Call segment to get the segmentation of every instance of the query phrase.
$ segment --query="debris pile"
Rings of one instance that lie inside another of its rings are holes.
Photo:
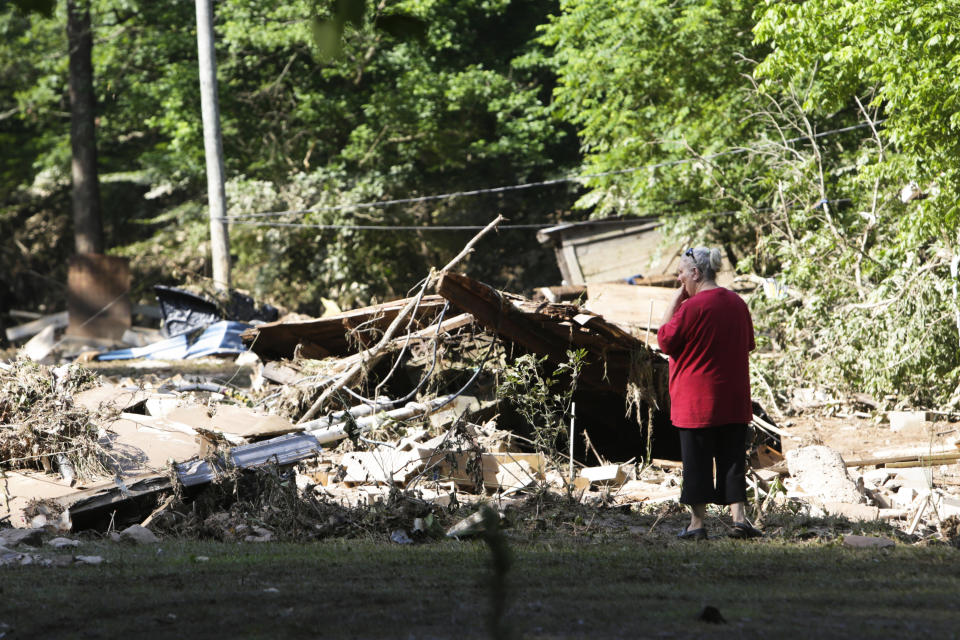
[[[56,471],[69,483],[76,482],[78,478],[89,478],[103,475],[106,471],[105,453],[100,445],[96,423],[88,410],[73,403],[73,394],[96,385],[98,376],[76,365],[66,365],[52,368],[36,364],[30,360],[16,360],[9,369],[0,369],[0,468],[29,469]]]
[[[678,439],[668,420],[667,361],[640,331],[629,331],[573,303],[536,301],[500,291],[448,268],[431,274],[412,297],[314,319],[283,320],[246,327],[235,335],[256,358],[250,385],[237,389],[228,379],[102,380],[76,365],[50,368],[21,359],[0,368],[0,518],[17,527],[42,528],[46,537],[93,529],[144,543],[155,532],[249,542],[380,533],[399,545],[444,535],[463,537],[484,530],[479,504],[493,503],[500,518],[538,528],[549,508],[585,509],[607,508],[619,512],[643,511],[679,515],[680,473]],[[955,489],[935,483],[930,467],[957,464],[960,448],[844,460],[839,453],[823,446],[800,447],[755,404],[749,474],[752,514],[772,534],[781,515],[887,522],[910,534],[956,540],[960,501]],[[23,563],[38,559],[2,544],[2,562]]]

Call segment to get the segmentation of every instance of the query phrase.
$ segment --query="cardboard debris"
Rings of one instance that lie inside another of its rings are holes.
[[[500,488],[501,484],[498,476],[501,466],[523,462],[529,469],[528,473],[541,478],[547,466],[546,457],[541,453],[524,453],[518,452],[496,453],[460,453],[446,452],[432,448],[423,448],[418,451],[425,466],[437,480],[453,480],[458,486],[477,488],[476,480],[480,479],[484,487],[493,490]]]
[[[257,439],[278,436],[300,430],[292,422],[280,416],[268,414],[231,404],[220,404],[213,407],[196,405],[175,407],[166,412],[163,417],[169,420],[189,425],[194,428],[215,431],[245,439]]]
[[[423,461],[418,452],[387,447],[379,447],[371,451],[357,452],[351,452],[344,455],[341,462],[345,469],[345,475],[343,481],[349,484],[361,484],[368,483],[392,485],[397,484],[403,486],[411,477],[422,469]]]
[[[199,455],[200,447],[195,437],[170,428],[164,424],[150,423],[150,417],[124,413],[125,417],[109,423],[101,442],[111,450],[118,472],[129,476],[164,473],[172,462],[182,462]]]
[[[104,384],[97,387],[83,391],[75,395],[73,400],[76,405],[81,406],[94,413],[109,411],[121,412],[128,411],[143,403],[148,399],[158,394],[136,387],[119,386],[110,384]]]

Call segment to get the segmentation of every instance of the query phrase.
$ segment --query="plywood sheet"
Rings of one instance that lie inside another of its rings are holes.
[[[126,411],[135,406],[156,395],[165,395],[134,387],[128,387],[106,384],[79,393],[74,396],[74,403],[92,412],[96,412],[102,409],[109,410],[115,410],[121,412]]]
[[[165,414],[166,419],[188,425],[194,428],[216,431],[245,438],[275,436],[300,430],[292,422],[280,416],[256,412],[250,409],[233,405],[220,405],[214,408],[201,405],[176,407]]]
[[[647,286],[640,286],[617,283],[595,283],[587,285],[587,300],[585,308],[601,316],[606,320],[625,328],[636,329],[650,329],[652,334],[655,333],[663,316],[670,307],[677,291],[671,288]]]
[[[101,443],[108,447],[115,462],[124,475],[137,475],[145,473],[163,473],[170,461],[181,462],[191,459],[199,454],[199,446],[194,437],[172,429],[166,429],[155,423],[128,414],[125,418],[117,420],[109,424],[107,433]]]
[[[102,338],[121,341],[123,335],[131,326],[131,306],[127,293],[130,287],[129,261],[125,258],[92,254],[77,254],[70,259],[68,278],[68,306],[69,324],[67,330],[68,335],[83,337]]]

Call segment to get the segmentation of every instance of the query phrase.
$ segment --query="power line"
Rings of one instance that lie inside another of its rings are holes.
[[[380,231],[476,231],[486,227],[482,225],[365,225],[286,223],[263,222],[249,220],[247,221],[233,221],[232,224],[236,224],[259,227],[299,228],[306,229],[333,230]],[[589,224],[601,226],[613,226],[634,223],[650,223],[662,218],[663,214],[655,216],[646,216],[615,219],[530,224],[498,225],[497,230],[510,230],[543,229],[571,224]],[[692,212],[669,212],[679,216],[695,216],[710,218],[738,215],[744,213],[742,209],[706,213]],[[847,198],[820,200],[812,207],[814,208],[827,204],[838,204],[852,202]],[[756,213],[764,213],[775,211],[775,207],[765,207],[752,210]]]
[[[305,228],[323,230],[387,231],[473,231],[483,229],[486,225],[366,225],[332,224],[283,223],[267,222],[260,222],[253,220],[231,220],[231,224],[265,227],[294,228]],[[542,229],[552,227],[563,223],[541,223],[533,224],[498,225],[497,230]],[[616,221],[592,221],[598,224],[622,224],[627,220],[618,220]],[[643,220],[642,217],[635,220]]]
[[[542,181],[414,197],[349,204],[314,207],[296,210],[273,211],[227,216],[221,219],[235,223],[265,217],[275,217],[285,215],[302,215],[310,213],[327,211],[331,212],[375,208],[403,204],[412,204],[438,200],[498,193],[550,186],[596,178],[613,176],[713,159],[730,155],[737,155],[754,151],[773,145],[788,144],[826,137],[864,128],[870,127],[871,123],[862,123],[815,134],[788,139],[781,142],[768,142],[755,147],[740,147],[702,156],[697,156],[592,174],[576,175]],[[373,225],[304,225],[310,228],[328,228],[335,229],[354,228],[359,230],[377,228],[387,228]],[[482,226],[470,226],[468,227],[449,228],[444,230],[477,230]],[[294,223],[277,223],[269,226],[300,226]],[[885,122],[884,118],[874,122],[874,126]],[[408,230],[408,227],[398,227],[391,230]],[[505,225],[499,228],[519,228]],[[438,226],[432,229],[441,230]]]

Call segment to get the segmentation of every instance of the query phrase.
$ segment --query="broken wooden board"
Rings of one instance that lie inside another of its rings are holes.
[[[82,530],[102,525],[104,519],[108,523],[125,507],[132,508],[137,515],[137,523],[143,519],[134,503],[139,499],[150,499],[162,491],[170,491],[173,487],[170,478],[164,475],[149,475],[143,477],[108,480],[80,491],[56,499],[57,503],[70,510],[74,530]]]
[[[440,279],[437,286],[438,293],[463,310],[473,315],[480,324],[509,340],[537,354],[544,355],[555,365],[568,363],[567,350],[585,348],[588,352],[587,363],[582,370],[578,381],[581,385],[599,390],[609,390],[621,393],[625,392],[629,375],[631,354],[650,360],[654,365],[665,366],[666,362],[644,345],[642,341],[596,315],[584,314],[574,305],[542,303],[541,305],[499,292],[485,284],[461,274],[446,272]]]
[[[426,468],[425,476],[432,480],[453,480],[457,485],[475,487],[476,475],[477,454],[469,452],[442,452],[430,447],[425,447],[418,450]],[[502,465],[524,462],[537,477],[542,477],[546,469],[546,459],[543,454],[514,452],[498,453],[484,453],[479,454],[479,474],[485,487],[491,489],[498,489],[501,485],[497,475]]]
[[[644,275],[665,273],[671,268],[673,256],[678,253],[679,247],[670,246],[660,232],[660,221],[655,218],[638,218],[634,219],[613,219],[566,224],[538,231],[537,237],[540,242],[554,247],[559,268],[565,281],[570,284],[579,284],[620,279],[640,274]]]
[[[288,420],[278,415],[261,413],[241,406],[221,404],[214,407],[199,405],[179,406],[166,411],[162,417],[171,421],[188,425],[193,428],[219,432],[245,439],[252,439],[277,436],[301,430]]]
[[[264,379],[283,385],[293,385],[305,377],[297,367],[287,362],[275,361],[270,361],[265,364],[262,369],[261,374]]]
[[[664,315],[670,308],[677,293],[677,289],[654,286],[639,286],[622,283],[592,283],[587,286],[586,309],[601,316],[608,321],[628,329],[650,329],[650,344],[656,344],[656,332]]]
[[[39,363],[52,363],[52,359],[46,358],[56,346],[55,329],[53,326],[47,326],[34,336],[20,349],[18,353],[21,357],[29,359]]]
[[[5,333],[8,341],[15,342],[33,336],[48,327],[52,327],[56,329],[67,327],[69,320],[68,312],[64,311],[57,313],[48,315],[14,327],[7,328]]]
[[[362,336],[372,331],[378,338],[410,300],[409,298],[371,306],[317,319],[297,322],[275,322],[258,325],[244,332],[241,337],[246,345],[263,360],[292,359],[299,346],[299,356],[307,358],[320,359],[328,357],[343,357],[357,350],[350,342],[348,335],[353,329],[360,328],[358,338],[362,346]],[[420,329],[431,323],[444,305],[444,301],[438,295],[423,296],[415,313],[414,329]]]
[[[881,466],[890,468],[907,467],[915,466],[919,467],[949,464],[960,461],[960,452],[955,448],[945,448],[933,450],[926,450],[911,454],[906,452],[902,454],[851,460],[844,464],[848,467]]]

